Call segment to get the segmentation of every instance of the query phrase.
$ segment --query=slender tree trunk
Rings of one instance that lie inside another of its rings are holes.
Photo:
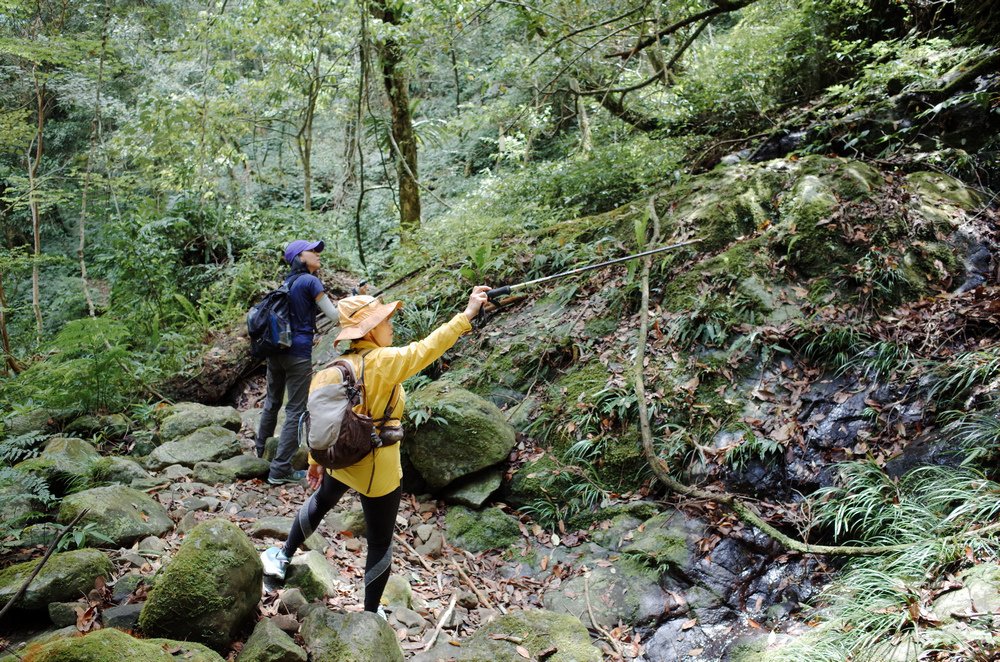
[[[586,101],[585,97],[579,94],[579,84],[576,78],[571,80],[571,88],[575,94],[577,116],[578,116],[581,141],[581,151],[588,155],[592,150],[592,139],[589,115],[586,106]]]
[[[43,137],[45,121],[45,106],[46,86],[38,81],[37,64],[32,69],[36,101],[36,111],[37,115],[36,132],[33,142],[34,150],[33,158],[29,148],[27,173],[29,181],[29,204],[32,220],[33,249],[32,286],[32,303],[36,324],[36,331],[37,341],[41,340],[43,322],[40,301],[40,275],[39,262],[41,254],[40,223],[40,206],[37,193],[37,174],[44,151],[44,142]]]
[[[405,243],[420,227],[421,205],[418,181],[417,146],[413,129],[407,78],[403,69],[403,51],[396,40],[388,39],[379,45],[383,81],[389,100],[392,119],[391,126],[391,137],[397,148],[396,161],[399,189],[400,223],[402,239]],[[372,15],[388,24],[399,26],[402,21],[402,7],[397,5],[391,8],[385,0],[376,0],[371,6]]]
[[[312,212],[312,185],[311,156],[313,144],[313,128],[316,109],[322,84],[321,69],[322,52],[320,44],[317,48],[316,58],[313,62],[312,75],[307,93],[306,106],[303,113],[303,121],[297,136],[297,145],[303,168],[304,212]],[[321,30],[318,41],[322,40],[323,34]]]
[[[457,61],[457,59],[454,47],[450,47],[449,52],[452,66],[452,70],[455,87],[455,104],[456,116],[461,116],[461,111],[460,105],[461,103],[461,87]]]
[[[82,286],[90,317],[96,317],[95,305],[90,292],[85,258],[86,236],[86,223],[88,200],[88,194],[93,163],[96,147],[102,132],[101,105],[101,89],[108,36],[107,32],[110,9],[110,4],[107,4],[105,13],[98,72],[95,95],[94,115],[92,121],[89,150],[87,156],[81,198],[81,207],[79,225],[79,240],[77,253],[80,267]]]
[[[15,373],[21,372],[22,367],[13,354],[11,349],[9,336],[6,323],[6,315],[7,305],[5,292],[3,284],[3,273],[0,271],[0,343],[4,356],[4,365]]]

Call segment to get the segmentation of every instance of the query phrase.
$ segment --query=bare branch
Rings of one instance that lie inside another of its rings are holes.
[[[665,36],[672,34],[687,26],[702,20],[711,18],[719,15],[736,11],[756,2],[758,0],[739,0],[735,2],[717,2],[715,7],[684,18],[666,27],[650,36],[641,39],[630,49],[609,54],[604,57],[608,58],[628,58],[656,43]]]

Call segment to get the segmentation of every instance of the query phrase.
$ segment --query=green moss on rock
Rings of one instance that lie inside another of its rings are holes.
[[[106,580],[110,577],[113,567],[109,559],[97,549],[83,549],[53,554],[32,582],[16,606],[26,609],[43,609],[51,602],[75,601],[80,595],[86,595],[94,586],[96,578],[100,577]],[[0,606],[5,606],[38,565],[38,561],[30,561],[9,566],[0,572]]]
[[[217,650],[224,650],[230,643],[253,619],[262,591],[262,567],[257,553],[247,536],[235,525],[223,519],[214,519],[198,525],[190,532],[174,558],[161,572],[140,615],[139,627],[148,634],[200,641]]]
[[[191,662],[223,662],[223,658],[213,651],[197,643],[155,639],[139,640],[113,627],[95,631],[83,636],[62,638],[47,644],[31,646],[24,652],[23,659],[27,662],[174,662],[179,659]]]
[[[492,507],[476,512],[460,506],[449,508],[446,518],[446,526],[449,537],[458,545],[473,552],[478,552],[513,545],[520,537],[520,529],[516,520],[499,509]]]

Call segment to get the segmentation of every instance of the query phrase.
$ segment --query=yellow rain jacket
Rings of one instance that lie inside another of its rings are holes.
[[[349,352],[341,357],[351,362],[357,376],[361,376],[361,355],[364,354],[364,382],[367,401],[354,409],[360,413],[366,413],[374,419],[382,418],[391,397],[393,401],[389,410],[391,418],[385,426],[400,426],[405,404],[405,395],[401,382],[421,371],[454,345],[458,338],[473,327],[463,312],[459,313],[422,340],[403,347],[381,347],[367,340],[354,341]],[[378,497],[393,491],[399,486],[402,475],[399,443],[379,448],[356,464],[346,468],[326,471],[332,476],[365,496]],[[326,385],[341,382],[341,372],[335,368],[328,368],[318,372],[312,379],[310,391]],[[309,456],[310,465],[318,464]]]

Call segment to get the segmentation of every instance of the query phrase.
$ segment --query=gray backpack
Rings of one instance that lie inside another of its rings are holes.
[[[356,379],[352,362],[342,358],[333,362],[329,368],[341,371],[341,383],[327,384],[312,391],[308,397],[307,411],[300,422],[300,440],[305,437],[311,455],[316,462],[329,469],[342,469],[353,465],[380,447],[397,443],[402,439],[399,433],[378,435],[375,424],[389,420],[396,386],[391,394],[382,418],[376,421],[367,415],[357,413],[353,408],[364,401],[364,355],[361,355],[361,376]]]

